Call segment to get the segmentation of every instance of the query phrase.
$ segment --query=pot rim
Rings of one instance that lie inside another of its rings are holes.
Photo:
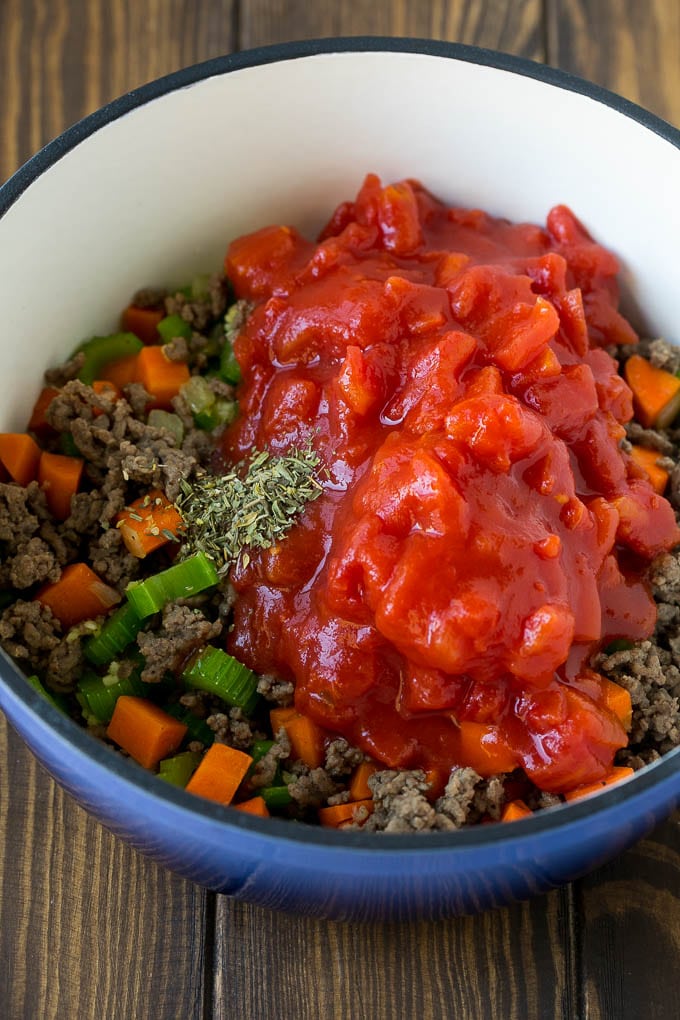
[[[667,782],[669,810],[680,793],[680,747],[637,772],[635,776],[592,797],[547,809],[509,826],[483,825],[448,833],[431,832],[426,835],[378,834],[329,830],[310,825],[295,825],[279,818],[262,819],[226,808],[159,782],[158,778],[117,753],[53,707],[32,688],[7,654],[0,648],[0,683],[38,719],[52,730],[63,744],[70,745],[133,789],[140,789],[160,806],[169,803],[189,821],[196,814],[230,832],[245,830],[276,843],[287,842],[328,849],[397,855],[413,852],[440,854],[514,844],[538,838],[541,833],[578,825],[592,815],[615,814],[624,800],[631,806],[630,817],[644,812],[647,792]],[[642,125],[680,150],[680,130],[636,104],[603,87],[565,71],[524,58],[485,48],[428,39],[369,36],[354,36],[287,42],[217,57],[174,72],[128,92],[74,124],[34,155],[0,188],[0,219],[38,178],[72,150],[103,127],[154,100],[210,78],[249,68],[304,58],[352,53],[378,53],[411,54],[455,60],[509,72],[583,95]]]

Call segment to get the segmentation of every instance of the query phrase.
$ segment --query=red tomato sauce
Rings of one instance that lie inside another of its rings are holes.
[[[330,731],[344,735],[387,767],[440,769],[469,764],[484,776],[521,767],[540,788],[560,792],[601,778],[628,739],[622,724],[605,706],[602,679],[587,666],[593,653],[613,638],[645,639],[653,631],[657,610],[642,575],[650,559],[680,540],[672,508],[652,488],[619,445],[632,412],[631,394],[606,346],[636,341],[636,335],[617,309],[617,259],[597,243],[564,205],[550,211],[545,228],[498,219],[480,211],[445,207],[413,180],[386,187],[371,174],[353,202],[340,205],[316,245],[288,227],[270,227],[232,242],[224,264],[237,296],[257,303],[234,347],[244,377],[239,394],[241,416],[224,437],[224,456],[239,461],[254,446],[281,453],[311,440],[324,466],[324,491],[280,543],[231,571],[238,598],[228,649],[253,669],[295,680],[297,708]]]

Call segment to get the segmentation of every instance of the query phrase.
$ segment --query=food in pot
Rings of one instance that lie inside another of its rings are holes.
[[[38,685],[96,733],[171,783],[238,809],[375,831],[446,830],[489,818],[511,820],[614,783],[680,742],[678,608],[676,418],[680,405],[677,355],[664,341],[641,341],[618,310],[617,262],[564,206],[551,210],[545,229],[443,205],[412,180],[385,186],[369,175],[355,200],[339,206],[316,244],[288,227],[269,227],[231,242],[222,274],[173,292],[141,291],[123,314],[121,334],[86,341],[63,368],[49,373],[25,435],[0,435],[4,599],[0,636],[6,649]]]

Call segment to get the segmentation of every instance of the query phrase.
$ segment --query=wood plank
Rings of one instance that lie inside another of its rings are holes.
[[[642,3],[637,0],[547,0],[547,33],[549,62],[601,84],[642,105],[675,124],[680,126],[680,4],[674,0],[652,0]]]
[[[580,884],[578,908],[582,924],[582,973],[589,1020],[606,1020],[617,1017],[652,1017],[656,1020],[676,1020],[678,1013],[677,961],[680,955],[680,814],[676,814],[650,837],[611,864],[586,879]]]
[[[396,1015],[424,1020],[498,1020],[524,1020],[528,1017],[569,1019],[572,1015],[573,992],[568,977],[569,918],[567,900],[558,892],[537,900],[482,915],[435,923],[372,925],[332,923],[287,916],[217,897],[216,960],[229,961],[229,970],[215,966],[214,1020],[226,1020],[240,1011],[251,1020],[265,1020],[275,1015],[283,1020],[316,1020],[320,1017],[332,1017],[336,1020],[392,1020]],[[267,960],[266,981],[260,967],[252,962]]]
[[[425,37],[451,40],[505,50],[540,60],[544,57],[541,0],[519,0],[513,3],[497,0],[470,3],[465,0],[357,0],[345,3],[310,3],[306,0],[248,0],[242,4],[239,38],[241,48],[305,38],[360,35],[384,35]]]
[[[67,126],[119,95],[157,77],[187,65],[233,50],[234,0],[144,0],[28,0],[4,0],[0,5],[0,94],[3,98],[3,114],[0,120],[0,182],[6,178],[33,153]]]
[[[42,770],[1,716],[0,721],[0,994],[4,1018],[49,1018],[105,1017],[115,1020],[146,1016],[155,1020],[200,1020],[203,1016],[205,964],[211,965],[211,953],[206,953],[206,892],[164,870],[124,845],[73,803]]]

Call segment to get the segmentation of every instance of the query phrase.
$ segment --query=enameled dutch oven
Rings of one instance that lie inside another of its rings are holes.
[[[282,45],[233,55],[178,72],[126,95],[68,130],[38,154],[0,189],[0,291],[3,297],[3,341],[0,347],[1,429],[21,430],[37,393],[44,368],[63,359],[77,340],[115,326],[117,312],[140,285],[173,281],[220,265],[229,238],[271,222],[289,223],[314,234],[338,202],[355,192],[365,173],[373,170],[387,180],[413,176],[450,203],[479,207],[514,220],[544,221],[548,209],[559,201],[571,206],[596,237],[622,257],[627,308],[639,325],[657,335],[680,339],[678,237],[680,233],[680,132],[620,97],[553,69],[498,53],[430,41],[356,38]],[[328,918],[361,920],[430,917],[477,911],[549,889],[600,865],[644,835],[680,802],[680,750],[672,753],[618,786],[587,799],[508,825],[486,825],[451,834],[392,836],[342,832],[244,815],[170,788],[96,740],[41,699],[4,654],[0,663],[0,706],[37,757],[65,789],[111,830],[174,871],[216,890],[259,904]]]

